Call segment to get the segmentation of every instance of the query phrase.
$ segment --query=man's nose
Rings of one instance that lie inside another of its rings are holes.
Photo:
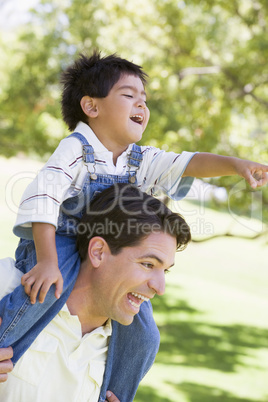
[[[158,272],[153,274],[149,281],[148,285],[150,288],[150,289],[154,290],[155,293],[160,296],[164,294],[165,292],[165,274],[163,270],[162,272]]]

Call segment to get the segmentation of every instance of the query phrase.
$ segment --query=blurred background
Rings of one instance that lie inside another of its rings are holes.
[[[0,257],[13,256],[17,240],[11,233],[22,192],[64,136],[68,134],[60,113],[60,74],[81,52],[90,54],[95,47],[105,54],[116,53],[142,66],[149,76],[147,91],[151,118],[141,143],[177,152],[188,151],[205,151],[255,160],[262,163],[268,163],[268,31],[268,3],[264,0],[140,0],[126,2],[122,0],[0,0],[0,7],[0,202]],[[186,251],[177,255],[176,266],[168,276],[166,297],[155,300],[154,306],[156,319],[160,329],[162,343],[155,365],[145,378],[136,396],[135,402],[157,402],[268,401],[267,373],[268,369],[268,298],[267,294],[268,272],[267,226],[268,216],[268,188],[252,191],[245,182],[237,177],[223,177],[203,181],[197,180],[186,200],[169,206],[183,214],[192,227],[193,241]]]

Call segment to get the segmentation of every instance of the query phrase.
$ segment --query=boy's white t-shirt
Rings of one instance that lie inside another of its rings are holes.
[[[19,237],[32,238],[31,227],[33,222],[40,222],[49,223],[57,227],[57,223],[60,207],[65,200],[78,194],[81,190],[88,171],[93,172],[93,165],[84,165],[82,154],[82,146],[80,141],[74,137],[63,139],[55,151],[33,181],[26,189],[22,198],[13,232]],[[137,185],[142,191],[155,196],[165,194],[176,200],[182,199],[188,192],[195,178],[189,177],[181,177],[185,169],[195,153],[189,152],[183,152],[179,154],[164,151],[154,147],[146,146],[141,146],[143,160],[137,172]],[[127,165],[128,157],[133,145],[129,145],[128,149],[119,156],[115,167],[113,160],[113,153],[106,148],[99,140],[89,126],[84,123],[80,122],[74,131],[82,134],[93,147],[97,174],[126,175],[129,169]]]

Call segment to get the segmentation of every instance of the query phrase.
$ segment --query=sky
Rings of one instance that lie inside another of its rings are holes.
[[[13,28],[17,25],[21,23],[27,23],[28,19],[27,11],[38,3],[38,0],[0,0],[0,26],[1,30],[9,30]]]

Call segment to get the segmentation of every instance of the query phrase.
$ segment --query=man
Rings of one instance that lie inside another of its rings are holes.
[[[0,385],[0,401],[7,402],[79,401],[114,401],[129,402],[133,399],[140,381],[151,366],[157,353],[159,339],[153,339],[143,331],[144,321],[149,319],[150,301],[156,294],[163,295],[165,290],[165,273],[174,263],[175,250],[184,248],[190,240],[190,229],[181,216],[172,212],[158,200],[127,184],[122,184],[110,187],[94,198],[87,213],[79,224],[77,244],[81,260],[80,270],[74,287],[64,307],[39,335],[28,350],[19,360],[10,374],[8,380]],[[12,349],[1,349],[3,361],[0,365],[3,381],[12,367],[10,360]],[[115,321],[127,327],[127,343],[122,341],[117,331],[118,326],[112,325]],[[17,271],[11,265],[8,276],[10,279],[15,271],[13,287],[18,284]],[[128,355],[129,367],[124,367],[115,356],[123,356]],[[132,324],[135,319],[135,329],[140,328],[133,333]],[[6,281],[1,270],[2,284]],[[114,392],[108,397],[107,390]],[[128,344],[127,351],[122,345]],[[155,326],[153,320],[150,325]]]

